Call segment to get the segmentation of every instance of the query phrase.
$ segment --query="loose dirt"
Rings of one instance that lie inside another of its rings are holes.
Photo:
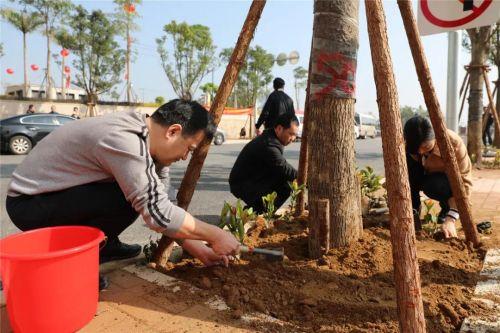
[[[202,298],[222,296],[231,310],[221,313],[221,320],[238,322],[238,326],[250,326],[260,332],[398,332],[398,326],[391,246],[389,230],[382,227],[371,227],[364,230],[362,238],[350,247],[332,250],[317,261],[309,259],[306,220],[302,218],[289,223],[277,222],[272,230],[265,230],[259,223],[246,244],[268,248],[283,247],[287,258],[283,263],[270,263],[254,256],[243,256],[228,268],[220,267],[205,268],[195,259],[185,259],[179,264],[171,265],[165,273],[186,281],[202,289]],[[418,252],[426,321],[427,332],[457,332],[465,316],[488,312],[483,304],[472,299],[473,291],[478,279],[484,252],[472,251],[460,240],[437,242],[432,239],[417,240]],[[284,325],[270,324],[262,321],[243,324],[241,319],[244,315],[253,312],[263,313],[280,320]],[[191,294],[184,297],[200,298],[200,295]]]

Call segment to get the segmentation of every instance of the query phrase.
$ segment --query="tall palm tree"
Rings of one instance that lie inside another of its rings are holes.
[[[23,46],[24,68],[24,90],[23,94],[26,98],[28,93],[29,88],[28,75],[28,61],[27,38],[27,34],[34,31],[43,24],[43,20],[40,14],[33,12],[27,12],[26,10],[20,11],[16,11],[12,9],[2,9],[1,12],[2,17],[9,23],[17,29],[22,32],[23,36]]]

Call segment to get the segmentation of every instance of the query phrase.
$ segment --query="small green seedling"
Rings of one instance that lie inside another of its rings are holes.
[[[226,227],[242,244],[245,237],[245,224],[251,220],[255,219],[256,215],[252,208],[245,209],[243,208],[240,200],[238,200],[235,206],[225,202],[221,212],[220,220],[218,226],[222,229]]]
[[[277,192],[273,191],[275,192],[270,193],[265,196],[262,197],[263,204],[266,211],[264,214],[264,216],[266,223],[266,227],[270,228],[269,227],[269,226],[274,220],[274,215],[276,211],[275,202],[275,201],[277,197]]]
[[[382,187],[381,180],[382,176],[375,174],[374,170],[370,166],[366,166],[366,168],[362,169],[358,172],[358,176],[360,180],[361,190],[361,194],[370,198],[372,198],[373,193]]]
[[[303,184],[299,186],[297,181],[296,179],[291,182],[287,182],[291,190],[290,199],[290,212],[292,212],[295,208],[297,200],[299,194],[303,192],[307,184]]]
[[[424,223],[422,227],[426,232],[432,236],[433,235],[437,232],[439,228],[437,223],[438,219],[437,215],[432,214],[432,210],[436,203],[432,200],[426,200],[425,199],[424,204],[426,208],[426,213],[424,216]]]

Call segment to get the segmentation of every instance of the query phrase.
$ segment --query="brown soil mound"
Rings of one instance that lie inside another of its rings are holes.
[[[251,324],[259,331],[288,332],[293,331],[320,332],[398,332],[395,288],[393,278],[392,256],[389,231],[382,228],[366,229],[359,241],[347,248],[333,250],[318,260],[310,260],[307,256],[307,233],[304,227],[304,221],[289,223],[278,223],[272,231],[257,228],[258,236],[249,237],[251,245],[270,248],[283,246],[288,259],[281,263],[269,263],[257,257],[245,256],[227,268],[220,267],[204,268],[197,260],[187,259],[169,269],[167,273],[204,289],[204,296],[221,295],[232,310],[224,320],[240,320],[241,316],[250,312],[261,312],[286,322],[285,326],[271,325],[264,323]],[[479,252],[471,252],[462,241],[439,242],[426,239],[417,242],[426,320],[428,332],[454,332],[458,330],[465,316],[487,311],[482,304],[471,299],[478,277],[482,256]]]

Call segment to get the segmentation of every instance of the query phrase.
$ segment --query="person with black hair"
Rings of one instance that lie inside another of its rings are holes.
[[[240,153],[230,173],[229,182],[231,193],[251,207],[258,213],[264,212],[262,197],[275,191],[277,192],[277,197],[274,204],[278,208],[285,202],[290,195],[290,189],[288,182],[297,178],[297,170],[287,162],[283,155],[284,147],[294,141],[297,135],[299,123],[297,117],[293,114],[289,113],[285,113],[278,118],[275,123],[274,128],[265,130],[262,135],[255,138],[246,145]]]
[[[420,191],[422,191],[430,198],[438,201],[441,208],[438,218],[438,223],[442,224],[442,229],[446,238],[453,237],[457,237],[455,222],[459,217],[458,211],[454,200],[449,181],[445,173],[445,165],[435,138],[434,132],[430,121],[426,118],[419,116],[411,117],[405,124],[404,129],[404,135],[406,147],[406,153],[413,210],[415,227],[418,232],[422,228],[419,217],[421,204]],[[455,132],[448,130],[447,133],[455,153],[461,175],[465,188],[468,197],[470,194],[472,185],[471,176],[472,165],[465,146],[462,140]]]
[[[484,146],[488,146],[492,144],[493,140],[492,141],[491,131],[491,127],[494,123],[494,119],[492,113],[488,111],[488,108],[486,108],[485,112],[487,112],[486,116],[486,120],[485,129],[482,137]]]
[[[202,222],[171,202],[168,196],[168,166],[177,161],[186,159],[205,139],[213,137],[216,129],[212,117],[199,103],[177,99],[164,104],[149,117],[134,111],[122,112],[72,122],[52,132],[37,145],[13,173],[6,201],[7,211],[13,223],[23,231],[43,227],[67,225],[82,225],[100,228],[109,239],[99,254],[101,262],[129,258],[140,254],[141,246],[124,244],[117,237],[141,215],[148,228],[172,238],[183,240],[182,247],[207,265],[222,263],[228,265],[228,256],[237,252],[240,243],[232,235],[215,226]],[[105,279],[100,278],[100,288],[105,288]],[[203,241],[210,243],[209,247]]]
[[[34,105],[32,104],[30,104],[27,111],[26,110],[26,114],[34,114],[35,112]]]
[[[295,111],[293,101],[284,91],[285,81],[281,78],[278,77],[274,79],[273,84],[274,91],[270,94],[264,105],[263,109],[255,126],[258,134],[259,134],[261,125],[264,125],[265,129],[273,129],[275,125],[276,120],[283,114],[288,113],[295,115]]]

